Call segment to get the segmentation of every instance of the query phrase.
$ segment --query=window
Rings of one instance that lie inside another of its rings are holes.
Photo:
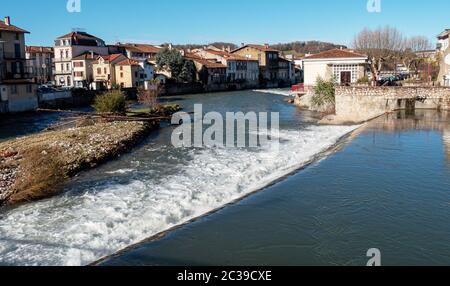
[[[64,53],[63,50],[60,50],[60,58],[63,58],[64,57]]]
[[[121,72],[120,75],[121,78],[125,77],[124,76],[123,72]]]
[[[26,87],[27,93],[32,93],[32,85],[27,85]]]
[[[17,85],[12,85],[11,88],[11,94],[17,94]]]
[[[67,50],[66,49],[65,54],[66,58],[69,58],[69,51]]]
[[[67,86],[71,86],[71,78],[69,75],[67,78]]]
[[[102,74],[102,72],[101,68],[97,68],[97,74],[100,75]]]
[[[64,64],[61,64],[61,71],[64,71]]]
[[[84,62],[74,62],[74,67],[84,67]]]
[[[16,33],[15,35],[15,39],[18,40],[20,39],[19,33]]]
[[[107,74],[107,68],[105,67],[104,69],[104,73]]]
[[[70,71],[70,65],[68,62],[66,65],[66,70],[69,71]]]
[[[336,80],[336,82],[340,84],[342,82],[341,80],[341,76],[342,72],[350,72],[351,74],[351,83],[356,83],[358,79],[358,65],[354,64],[350,64],[348,65],[333,65],[333,74]]]
[[[2,37],[2,32],[0,30],[0,40]]]
[[[136,70],[135,75],[136,79],[138,76],[138,72]]]
[[[123,66],[120,66],[120,71],[123,71]]]

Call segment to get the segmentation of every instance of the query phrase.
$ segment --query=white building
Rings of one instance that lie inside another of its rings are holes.
[[[438,41],[437,48],[438,54],[440,55],[441,61],[440,66],[440,70],[438,78],[439,83],[444,86],[450,86],[450,51],[449,47],[450,39],[450,29],[448,29],[443,32],[437,36]]]
[[[368,57],[350,50],[342,49],[335,49],[316,54],[303,58],[304,78],[305,85],[314,86],[319,77],[325,80],[328,80],[334,78],[338,84],[343,85],[353,84],[366,75],[366,73],[368,62]]]
[[[92,52],[101,55],[108,55],[109,51],[103,40],[84,32],[73,32],[60,37],[55,40],[54,54],[55,70],[55,81],[56,85],[67,87],[74,87],[74,72],[72,64],[72,60],[86,52]]]

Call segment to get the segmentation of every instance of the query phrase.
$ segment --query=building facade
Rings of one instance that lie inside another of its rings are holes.
[[[279,51],[271,48],[268,44],[262,45],[258,45],[250,44],[248,45],[243,45],[239,48],[231,52],[232,53],[249,59],[258,61],[260,70],[259,75],[260,83],[270,86],[276,86],[280,83],[279,74]]]
[[[450,86],[450,30],[448,29],[443,32],[437,36],[438,41],[437,48],[437,53],[440,59],[440,68],[438,78],[438,82],[443,86]]]
[[[54,53],[52,47],[30,46],[26,46],[26,69],[36,83],[41,84],[48,83],[53,81],[53,57]]]
[[[74,32],[67,34],[60,37],[55,40],[54,54],[55,72],[55,85],[71,88],[75,87],[74,74],[74,70],[72,64],[72,60],[86,52],[93,52],[100,55],[108,55],[109,50],[104,41],[96,37],[84,32]]]
[[[93,64],[97,59],[99,55],[92,51],[88,51],[78,56],[73,58],[71,62],[73,69],[73,83],[75,88],[92,88],[92,83],[94,82],[93,69]]]
[[[32,80],[30,75],[26,71],[26,61],[25,34],[29,32],[13,25],[10,17],[5,17],[4,21],[0,20],[0,112],[18,112],[32,110],[36,109],[38,105],[37,94],[37,86]]]
[[[258,86],[259,80],[259,65],[258,61],[230,53],[224,50],[212,49],[201,49],[196,51],[195,54],[200,57],[207,60],[215,61],[224,65],[227,67],[226,75],[228,83],[237,83],[244,84],[250,87],[254,87]]]
[[[338,49],[327,51],[313,55],[304,58],[303,62],[304,72],[304,84],[310,86],[314,86],[318,78],[326,80],[334,79],[338,85],[348,85],[356,83],[358,80],[366,75],[368,63],[368,57],[350,50]]]
[[[93,69],[94,89],[111,89],[117,84],[116,79],[116,64],[123,61],[128,58],[122,54],[111,54],[113,55],[99,56],[93,64]]]

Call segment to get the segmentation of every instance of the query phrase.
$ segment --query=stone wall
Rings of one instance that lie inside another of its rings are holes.
[[[336,87],[336,98],[335,115],[324,118],[323,123],[358,123],[367,121],[383,114],[397,110],[406,109],[433,109],[450,110],[450,88],[442,87]]]

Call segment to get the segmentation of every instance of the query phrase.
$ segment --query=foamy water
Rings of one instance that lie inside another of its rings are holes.
[[[261,188],[303,166],[319,153],[327,150],[343,136],[357,127],[347,126],[311,126],[303,130],[280,130],[281,143],[278,151],[270,148],[252,151],[241,149],[187,149],[183,151],[188,158],[187,163],[171,166],[177,170],[166,176],[152,176],[152,170],[140,170],[148,173],[124,184],[108,182],[93,186],[82,193],[69,192],[51,199],[23,206],[0,215],[0,264],[25,265],[85,265],[139,242],[151,236],[218,208]],[[107,174],[111,177],[132,173],[134,169],[120,169]]]
[[[286,96],[290,97],[294,95],[294,94],[290,89],[282,88],[277,88],[273,89],[269,89],[253,90],[255,92],[262,93],[273,94]]]

